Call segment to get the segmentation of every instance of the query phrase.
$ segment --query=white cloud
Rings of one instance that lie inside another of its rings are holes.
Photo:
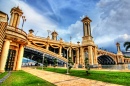
[[[101,9],[100,10],[100,18],[99,22],[98,22],[96,27],[94,27],[93,31],[94,39],[95,37],[95,42],[101,46],[106,46],[104,45],[100,45],[103,43],[105,44],[107,41],[107,43],[109,47],[113,41],[113,43],[114,43],[118,41],[121,41],[122,43],[126,41],[127,40],[129,40],[130,41],[129,35],[130,29],[129,30],[130,26],[129,24],[130,20],[130,16],[129,18],[130,10],[130,1],[128,0],[100,0],[97,4],[97,8]],[[110,46],[112,47],[113,47],[115,46]]]
[[[126,34],[122,34],[124,35],[119,35],[115,40],[115,42],[118,42],[123,43],[127,41],[130,41],[130,35]]]

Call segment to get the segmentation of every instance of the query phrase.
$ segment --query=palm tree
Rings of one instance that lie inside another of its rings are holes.
[[[125,41],[124,46],[126,50],[127,51],[130,47],[130,42],[126,42]]]

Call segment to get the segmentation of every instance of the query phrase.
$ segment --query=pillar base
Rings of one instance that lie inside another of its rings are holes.
[[[0,70],[0,74],[1,73],[5,72],[5,70]]]

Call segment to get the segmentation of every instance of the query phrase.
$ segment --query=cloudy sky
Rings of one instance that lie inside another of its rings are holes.
[[[38,36],[47,37],[48,35],[47,30],[54,31],[55,29],[58,33],[58,39],[62,37],[64,41],[69,42],[70,40],[70,35],[72,38],[72,42],[75,43],[78,41],[82,42],[83,30],[83,28],[81,20],[84,16],[88,16],[92,21],[91,25],[92,33],[93,38],[94,36],[94,41],[96,45],[100,48],[106,49],[109,51],[116,52],[116,42],[118,42],[121,44],[121,48],[122,52],[124,50],[123,43],[126,41],[130,41],[130,0],[0,0],[0,10],[6,13],[10,16],[10,8],[18,6],[23,10],[24,14],[22,15],[26,16],[27,21],[25,22],[24,27],[23,29],[28,33],[28,29],[32,29],[36,32],[33,33]],[[22,18],[19,27],[20,29],[22,26]]]

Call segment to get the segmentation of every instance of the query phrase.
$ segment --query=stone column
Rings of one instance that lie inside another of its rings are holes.
[[[10,20],[10,24],[8,25],[12,26],[14,17],[14,15],[13,13]]]
[[[16,18],[17,18],[16,14],[14,14],[13,23],[12,21],[12,26],[15,27],[16,22]]]
[[[82,64],[84,63],[83,59],[84,61],[83,56],[83,49],[84,48],[80,47],[80,64],[84,65]]]
[[[62,48],[60,45],[59,50],[59,54],[61,57]]]
[[[92,50],[92,46],[88,46],[88,50],[89,62],[90,65],[93,65],[93,59]]]
[[[48,43],[46,46],[46,50],[48,50],[49,46]]]
[[[17,24],[16,27],[18,27],[20,22],[20,16],[18,16]]]
[[[10,41],[9,40],[5,40],[2,51],[0,62],[0,72],[4,72],[5,70],[6,61],[8,56],[8,53],[10,45]]]
[[[94,64],[98,64],[97,57],[97,48],[95,46],[94,53]]]
[[[69,57],[73,58],[71,56],[71,53],[72,49],[70,47],[69,52]]]
[[[76,63],[79,64],[79,49],[77,49],[76,56]]]
[[[24,50],[24,46],[22,45],[20,45],[18,56],[16,68],[16,70],[21,70],[22,59],[23,57]]]

